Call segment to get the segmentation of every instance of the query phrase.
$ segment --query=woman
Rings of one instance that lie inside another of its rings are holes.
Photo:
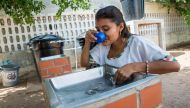
[[[96,27],[97,31],[93,30],[90,30],[86,33],[85,42],[82,53],[81,58],[81,66],[86,67],[90,66],[89,59],[89,55],[91,55],[95,62],[100,65],[104,65],[107,64],[119,68],[116,73],[115,78],[117,84],[120,84],[124,82],[133,74],[139,72],[151,73],[156,74],[162,74],[171,72],[175,72],[179,71],[180,67],[179,63],[171,56],[165,51],[162,50],[162,49],[152,42],[141,36],[133,35],[129,33],[124,20],[122,14],[119,9],[113,6],[109,6],[99,10],[96,14]],[[93,43],[97,40],[94,34],[99,31],[103,32],[106,34],[107,38],[102,44],[99,44],[95,46],[92,50],[90,50],[90,46],[92,42]]]

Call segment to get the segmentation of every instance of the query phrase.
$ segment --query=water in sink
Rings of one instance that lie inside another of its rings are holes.
[[[63,102],[67,103],[71,103],[81,99],[87,98],[87,97],[102,93],[103,92],[110,90],[111,90],[117,87],[116,85],[112,85],[112,83],[108,80],[103,77],[100,78],[84,82],[78,84],[63,88],[58,90],[57,95],[58,93],[58,98]]]
[[[100,78],[84,82],[74,85],[70,86],[60,89],[57,91],[57,95],[60,100],[61,101],[68,104],[71,103],[87,98],[91,96],[92,96],[108,91],[116,88],[127,84],[130,83],[129,81],[124,83],[121,85],[113,85],[110,80],[106,79],[103,77]]]
[[[79,83],[78,83],[68,86],[62,87],[64,88],[57,89],[56,94],[60,101],[66,104],[71,104],[78,101],[85,99],[92,96],[97,95],[102,93],[119,87],[127,84],[131,83],[135,78],[127,80],[126,82],[121,85],[114,85],[112,81],[110,81],[110,74],[106,74],[106,75],[98,77],[98,78],[86,81]],[[84,74],[89,74],[90,71],[86,73]],[[66,80],[64,81],[68,81],[70,80]],[[93,72],[96,73],[98,72]],[[82,78],[81,75],[80,77]],[[143,76],[145,75],[141,75]],[[112,75],[111,77],[113,77]],[[141,77],[143,78],[145,77]]]

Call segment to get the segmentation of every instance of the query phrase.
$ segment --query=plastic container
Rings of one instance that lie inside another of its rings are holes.
[[[4,87],[8,87],[16,85],[18,81],[19,69],[20,67],[18,65],[12,64],[5,64],[7,65],[2,65],[0,68],[0,70],[2,78],[3,85]]]

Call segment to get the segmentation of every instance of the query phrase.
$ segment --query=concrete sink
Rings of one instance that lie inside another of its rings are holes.
[[[132,82],[129,81],[122,85],[115,85],[115,83],[113,79],[114,73],[115,75],[116,68],[106,66],[102,67],[99,67],[79,72],[77,72],[57,77],[46,79],[43,84],[46,92],[47,99],[51,108],[60,108],[85,107],[85,106],[104,99],[108,98],[113,95],[117,94],[130,89],[143,83],[147,82],[156,77],[155,75],[150,75],[147,77],[142,77],[138,80],[136,80]]]

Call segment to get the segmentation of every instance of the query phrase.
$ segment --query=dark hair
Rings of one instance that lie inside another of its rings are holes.
[[[129,38],[131,35],[131,34],[128,30],[124,20],[123,18],[123,14],[121,12],[117,7],[113,6],[108,6],[99,10],[98,11],[96,14],[95,19],[97,20],[102,18],[106,18],[110,19],[114,22],[115,22],[116,25],[118,25],[122,23],[124,23],[124,28],[121,33],[121,36],[125,38]]]

